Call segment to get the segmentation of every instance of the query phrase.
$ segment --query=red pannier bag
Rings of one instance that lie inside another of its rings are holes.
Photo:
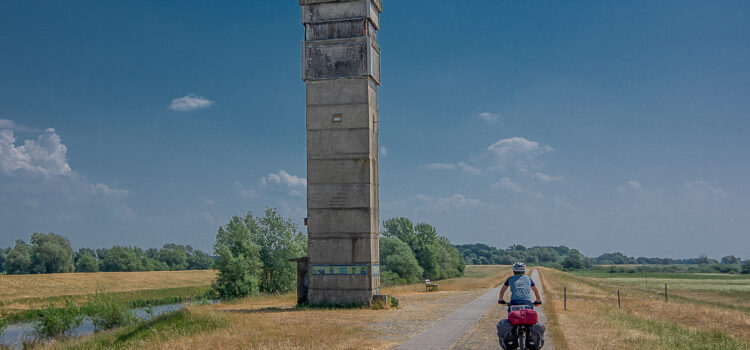
[[[526,309],[522,310],[511,311],[508,315],[508,319],[511,324],[516,325],[535,325],[538,321],[538,317],[537,312],[531,309]]]

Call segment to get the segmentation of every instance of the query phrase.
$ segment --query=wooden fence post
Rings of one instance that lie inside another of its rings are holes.
[[[666,282],[664,287],[665,293],[665,302],[668,302],[668,291],[667,287],[668,289]]]
[[[568,287],[564,286],[564,310],[567,310],[567,288]]]
[[[617,289],[618,306],[618,309],[621,309],[621,302],[620,291],[621,290]]]

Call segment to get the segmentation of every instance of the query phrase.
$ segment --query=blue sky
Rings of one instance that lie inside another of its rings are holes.
[[[382,52],[382,85],[380,89],[381,220],[400,215],[433,224],[455,243],[569,245],[589,255],[617,251],[636,256],[688,257],[706,254],[716,257],[733,254],[750,259],[750,98],[750,22],[748,1],[576,1],[409,1],[386,1],[379,36]],[[120,1],[2,1],[0,10],[0,247],[38,231],[65,234],[77,248],[126,244],[149,247],[177,241],[210,251],[217,227],[234,215],[273,206],[300,224],[305,214],[305,160],[304,85],[300,77],[300,42],[304,36],[297,1]]]

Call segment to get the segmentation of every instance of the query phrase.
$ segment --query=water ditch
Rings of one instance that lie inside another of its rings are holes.
[[[34,341],[38,339],[34,331],[34,322],[25,322],[23,323],[10,324],[0,336],[0,345],[14,349],[22,349],[23,343]],[[157,316],[176,311],[185,307],[189,303],[177,303],[171,304],[150,307],[150,309],[154,311],[150,313],[146,311],[148,308],[138,308],[134,310],[136,316],[141,320],[145,321]],[[69,332],[71,337],[79,337],[93,334],[95,330],[92,320],[87,317],[80,326],[76,327]]]

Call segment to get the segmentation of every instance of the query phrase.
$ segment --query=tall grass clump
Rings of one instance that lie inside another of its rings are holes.
[[[1,315],[0,316],[0,334],[1,336],[9,322],[7,318]]]
[[[131,324],[137,320],[134,312],[127,303],[119,302],[115,300],[112,296],[102,291],[97,291],[88,301],[83,308],[83,312],[91,319],[94,326],[97,331],[102,330],[106,330]]]
[[[38,336],[46,338],[58,338],[69,334],[70,331],[82,324],[84,317],[82,310],[76,304],[67,299],[64,307],[56,307],[53,303],[41,310],[39,320],[33,326],[35,332]]]

